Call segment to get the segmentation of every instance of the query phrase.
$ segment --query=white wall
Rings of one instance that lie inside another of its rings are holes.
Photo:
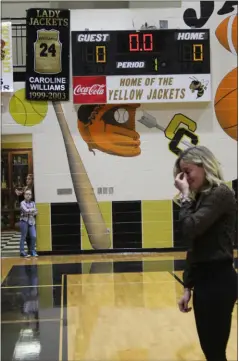
[[[85,166],[95,192],[98,187],[114,187],[114,196],[97,195],[98,200],[102,200],[169,199],[175,195],[172,176],[173,164],[176,158],[168,149],[169,140],[158,129],[148,129],[136,121],[136,130],[140,133],[141,143],[141,155],[134,158],[124,158],[113,156],[97,151],[95,156],[89,151],[86,144],[82,139],[77,128],[77,114],[72,102],[63,103],[64,112],[75,143]],[[20,134],[33,133],[33,145],[36,198],[37,202],[54,202],[75,201],[75,194],[68,196],[57,196],[57,188],[73,188],[63,140],[52,106],[50,105],[46,119],[39,125],[32,127],[24,127],[16,124],[9,114],[4,114],[2,130],[3,134]],[[142,105],[136,114],[136,120],[141,117],[143,109],[155,117],[160,125],[166,127],[176,113],[182,113],[197,122],[197,129],[196,133],[200,139],[200,144],[207,146],[214,152],[222,164],[226,180],[230,181],[237,178],[237,142],[229,137],[221,128],[215,116],[213,102],[207,105],[187,104]],[[133,21],[136,29],[146,22],[157,27],[159,20],[168,19],[170,28],[185,28],[182,15],[185,8],[192,5],[199,15],[199,3],[191,2],[183,5],[182,9],[136,10],[117,10],[117,17],[116,10],[77,10],[71,12],[71,20],[72,30],[83,30],[87,27],[91,30],[110,29],[131,29]],[[215,36],[215,30],[221,21],[229,15],[217,16],[217,9],[223,4],[215,2],[216,9],[205,27],[211,29],[211,62],[213,85],[213,99],[219,83],[228,72],[237,66],[237,57],[226,50],[221,46]],[[17,84],[16,89],[24,87],[24,84]],[[108,19],[115,19],[110,23]]]
[[[173,8],[177,7],[177,8],[181,7],[181,1],[173,1],[169,0],[165,1],[113,1],[64,1],[54,2],[54,7],[58,8],[81,9],[104,9],[137,8]]]
[[[25,18],[27,9],[32,8],[38,8],[36,7],[43,8],[49,8],[50,2],[36,2],[38,1],[26,2],[22,1],[10,2],[2,1],[1,4],[1,17],[4,18],[11,18],[9,19],[18,18]]]

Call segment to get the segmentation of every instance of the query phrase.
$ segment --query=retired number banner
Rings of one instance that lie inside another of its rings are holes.
[[[70,11],[58,9],[34,9],[27,10],[27,49],[26,72],[26,99],[33,100],[65,101],[69,100],[69,62],[70,40]]]
[[[12,47],[12,35],[11,22],[2,22],[1,25],[1,92],[13,92],[13,68]]]

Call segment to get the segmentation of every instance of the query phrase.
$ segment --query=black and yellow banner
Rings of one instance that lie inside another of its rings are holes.
[[[26,72],[26,99],[33,100],[65,101],[69,100],[69,62],[70,40],[70,11],[58,9],[42,9],[35,8],[27,10],[27,49]]]

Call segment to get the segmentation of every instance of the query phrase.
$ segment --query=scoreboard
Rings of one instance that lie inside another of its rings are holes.
[[[68,10],[42,9],[28,9],[27,16],[27,43],[26,98],[30,100],[36,100],[65,101],[69,100],[69,57],[72,61],[72,71],[73,103],[78,104],[102,104],[180,102],[206,102],[211,101],[210,46],[210,33],[208,29],[175,29],[117,30],[74,31],[70,32],[70,14]],[[69,47],[70,33],[71,35],[71,54]]]
[[[208,29],[192,30],[170,29],[168,30],[112,31],[72,31],[72,38],[73,102],[77,104],[97,104],[106,103],[110,104],[125,103],[141,103],[211,101],[210,52],[210,34]]]
[[[116,31],[71,31],[72,46],[73,102],[77,104],[96,104],[105,103],[109,104],[124,103],[147,103],[170,102],[206,102],[211,100],[210,51],[210,32],[206,29],[162,29],[164,30]]]
[[[86,31],[82,32],[76,31],[72,31],[72,56],[73,76],[106,75],[150,75],[161,74],[165,75],[180,74],[210,74],[210,53],[209,30],[179,30],[171,29],[169,30],[117,31]]]

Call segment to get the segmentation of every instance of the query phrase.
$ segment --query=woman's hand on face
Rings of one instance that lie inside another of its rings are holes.
[[[175,183],[174,184],[177,189],[184,195],[188,195],[189,191],[189,185],[186,176],[186,174],[181,172],[181,173],[178,174],[175,179]]]

